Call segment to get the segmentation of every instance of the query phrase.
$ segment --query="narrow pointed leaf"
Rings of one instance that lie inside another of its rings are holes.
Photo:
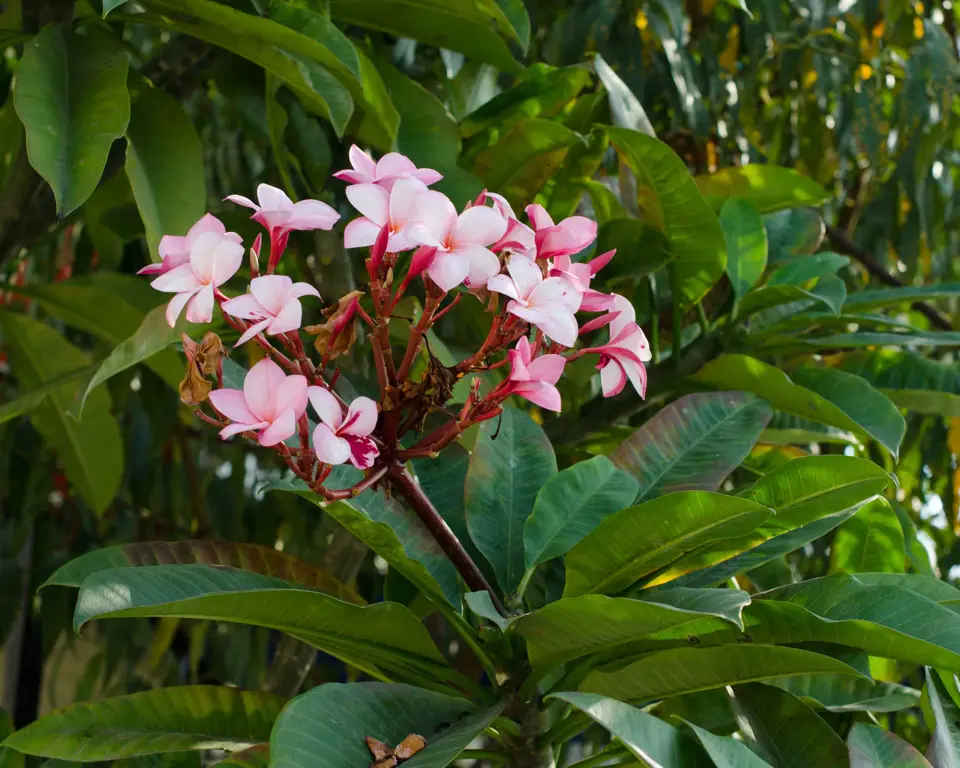
[[[770,764],[766,762],[753,752],[743,743],[735,739],[716,735],[705,729],[685,721],[686,726],[691,729],[717,768],[770,768]]]
[[[925,696],[934,720],[932,724],[928,722],[933,732],[926,754],[927,759],[937,768],[957,768],[960,764],[960,714],[960,710],[934,671],[927,667],[925,671]]]
[[[727,201],[720,210],[719,219],[727,248],[727,272],[737,297],[742,297],[760,280],[766,267],[768,244],[762,218],[754,207],[746,199],[734,198]]]

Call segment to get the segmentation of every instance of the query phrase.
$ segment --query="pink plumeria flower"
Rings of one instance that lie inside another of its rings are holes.
[[[389,237],[386,247],[387,252],[396,253],[416,247],[418,242],[411,241],[405,232],[414,218],[416,199],[428,189],[422,182],[414,178],[398,180],[390,190],[378,184],[362,183],[347,187],[346,194],[349,201],[363,216],[348,223],[344,233],[344,247],[349,248],[373,246],[384,227],[388,227]]]
[[[475,205],[484,205],[489,198],[493,203],[493,207],[500,212],[503,217],[508,220],[516,220],[517,216],[509,202],[504,196],[498,193],[491,192],[484,190],[475,201]]]
[[[339,401],[329,391],[321,387],[313,386],[308,389],[308,398],[322,421],[313,433],[313,447],[319,461],[326,464],[337,465],[350,461],[357,469],[369,469],[379,454],[379,448],[369,436],[376,427],[378,415],[376,402],[366,397],[355,398],[344,417]]]
[[[544,278],[541,269],[536,262],[516,253],[508,259],[507,268],[509,275],[500,274],[488,279],[487,289],[509,296],[512,300],[507,305],[508,312],[533,324],[554,341],[568,347],[575,345],[579,330],[574,314],[579,309],[581,301],[580,295],[565,279],[558,277]]]
[[[642,399],[645,395],[647,375],[644,363],[652,358],[649,344],[642,330],[635,322],[635,311],[631,303],[623,297],[614,294],[612,318],[610,325],[610,339],[607,344],[584,351],[601,355],[597,366],[601,374],[602,391],[606,398],[621,393],[628,379]]]
[[[555,225],[552,219],[544,208],[538,204],[532,204],[526,207],[526,213],[536,232],[537,257],[551,259],[559,255],[573,255],[582,251],[595,240],[597,232],[596,222],[581,216],[570,217]]]
[[[239,346],[262,332],[273,335],[299,330],[302,320],[302,309],[298,298],[305,296],[321,297],[316,288],[304,282],[293,283],[290,277],[279,275],[267,275],[252,279],[250,286],[250,292],[222,303],[222,310],[233,317],[256,321],[240,338],[234,346]]]
[[[178,294],[168,303],[166,314],[167,323],[173,328],[185,306],[187,320],[194,323],[206,323],[211,322],[216,290],[236,273],[243,259],[244,245],[228,233],[204,232],[196,237],[190,248],[188,261],[167,271],[152,281],[151,285],[159,291]]]
[[[388,153],[376,162],[365,152],[354,144],[349,151],[349,157],[353,170],[343,170],[333,174],[334,178],[353,184],[376,184],[390,191],[396,182],[402,179],[415,179],[428,186],[442,179],[443,175],[432,169],[418,169],[410,159],[400,153]]]
[[[136,274],[147,275],[157,275],[164,274],[176,267],[185,264],[189,261],[190,249],[201,234],[210,233],[226,236],[239,244],[242,238],[237,233],[227,232],[222,222],[211,214],[207,213],[193,225],[185,236],[164,235],[161,239],[158,248],[162,261],[144,267]]]
[[[231,389],[218,389],[211,392],[209,398],[215,408],[234,423],[221,430],[220,436],[224,439],[245,431],[259,432],[259,443],[264,446],[277,445],[295,434],[298,420],[306,411],[308,382],[303,375],[285,375],[282,369],[269,358],[265,358],[252,367],[245,377],[243,391]]]
[[[566,360],[563,356],[555,354],[542,355],[531,360],[531,348],[527,338],[522,336],[514,349],[507,352],[512,369],[504,388],[507,393],[520,396],[546,409],[558,412],[561,410],[561,396],[555,385],[564,370]]]
[[[559,255],[554,258],[549,272],[550,276],[564,278],[579,292],[582,298],[580,310],[588,312],[602,312],[612,308],[614,301],[613,295],[608,295],[590,288],[591,279],[610,261],[615,254],[616,250],[611,250],[588,262],[573,263],[569,255]]]
[[[449,291],[464,282],[471,288],[482,286],[500,270],[499,258],[487,247],[499,240],[507,229],[507,222],[497,210],[483,206],[473,206],[458,215],[454,206],[446,196],[436,191],[429,190],[416,198],[414,220],[408,230],[408,236],[417,244],[437,249],[435,255],[427,270],[430,277],[442,290]]]

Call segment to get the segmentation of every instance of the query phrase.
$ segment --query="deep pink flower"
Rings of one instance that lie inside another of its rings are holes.
[[[559,255],[575,255],[587,247],[596,239],[597,227],[595,221],[579,216],[569,217],[555,225],[552,219],[544,208],[536,203],[526,207],[526,213],[536,232],[536,241],[537,257],[551,259]]]
[[[508,393],[520,396],[544,408],[558,412],[561,410],[561,396],[555,385],[562,374],[567,360],[562,356],[555,354],[542,355],[531,361],[531,348],[527,338],[522,336],[514,349],[508,352],[511,365],[511,373],[503,389]]]
[[[366,397],[356,398],[351,404],[345,417],[338,401],[329,391],[321,387],[313,386],[308,389],[308,398],[322,421],[313,433],[313,446],[319,460],[323,463],[334,465],[342,464],[349,460],[356,468],[365,469],[371,467],[380,450],[369,436],[376,427],[378,415],[376,402]]]
[[[591,278],[612,259],[616,251],[611,250],[588,262],[573,263],[569,255],[558,255],[553,260],[549,275],[564,278],[579,292],[582,298],[580,310],[588,312],[600,312],[608,310],[613,306],[614,300],[613,295],[608,295],[590,288]]]
[[[642,330],[635,322],[635,309],[623,296],[614,295],[613,317],[610,323],[610,339],[607,344],[585,351],[601,355],[597,367],[601,373],[602,392],[606,398],[621,393],[628,379],[640,396],[644,398],[647,382],[647,375],[644,362],[651,360],[649,344]]]
[[[315,287],[303,282],[295,283],[287,276],[275,275],[267,275],[252,279],[250,286],[250,292],[222,303],[222,310],[235,317],[256,322],[240,337],[235,346],[241,345],[261,332],[273,335],[299,330],[302,320],[302,309],[298,298],[305,296],[321,297],[318,291]]]
[[[163,262],[148,265],[139,270],[137,274],[146,275],[157,275],[164,274],[176,267],[188,263],[191,247],[202,234],[211,233],[227,237],[240,244],[242,238],[237,233],[227,232],[222,222],[211,214],[207,213],[193,225],[185,236],[166,235],[161,238],[158,250]]]
[[[205,232],[196,237],[190,248],[188,261],[167,271],[152,281],[151,285],[157,290],[177,294],[167,306],[166,320],[172,328],[186,305],[186,319],[197,324],[211,322],[216,289],[236,273],[243,259],[244,249],[242,243],[232,237],[233,233],[220,234],[213,232]]]
[[[429,190],[417,197],[412,222],[407,231],[408,237],[420,245],[436,248],[436,253],[427,270],[430,277],[442,290],[449,291],[464,281],[471,288],[483,285],[500,270],[499,258],[487,247],[499,240],[506,230],[507,222],[497,210],[482,206],[473,206],[458,215],[451,201],[439,192]]]
[[[378,184],[362,183],[347,187],[346,194],[350,202],[363,216],[348,223],[344,235],[344,247],[349,248],[373,246],[383,228],[388,227],[389,237],[386,247],[386,252],[395,253],[415,248],[419,244],[408,237],[406,231],[414,217],[416,200],[428,188],[416,178],[400,179],[390,190]]]
[[[411,178],[416,179],[428,186],[442,179],[443,175],[432,169],[418,169],[410,159],[400,153],[388,153],[376,162],[365,152],[354,144],[349,151],[349,157],[353,170],[343,170],[333,174],[334,177],[350,184],[376,184],[384,187],[389,191],[398,180]]]
[[[243,391],[231,389],[219,389],[211,392],[209,398],[216,409],[234,423],[221,430],[220,436],[224,439],[244,431],[259,431],[259,443],[264,446],[272,446],[282,442],[293,435],[297,429],[297,420],[306,411],[308,382],[302,375],[287,376],[279,366],[269,358],[265,358],[252,367],[245,377]]]
[[[509,275],[500,274],[488,279],[487,289],[509,296],[512,300],[507,305],[507,311],[535,325],[554,341],[571,348],[577,341],[578,327],[574,314],[580,307],[580,295],[565,279],[557,277],[544,278],[540,267],[533,261],[521,255],[514,254],[508,259],[507,268]]]

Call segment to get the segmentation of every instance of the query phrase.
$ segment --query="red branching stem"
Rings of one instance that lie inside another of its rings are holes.
[[[199,406],[194,409],[194,414],[203,421],[216,427],[221,429],[228,425],[229,422],[219,420],[206,414]]]
[[[433,322],[436,323],[440,319],[462,300],[464,293],[457,293],[448,305],[436,313],[433,318]]]
[[[434,322],[434,312],[442,299],[443,293],[438,298],[428,294],[426,301],[426,305],[419,321],[411,327],[410,336],[402,363],[397,373],[397,380],[401,383],[405,381],[421,345],[424,336]]]
[[[310,473],[312,470],[313,459],[310,445],[309,422],[305,412],[298,418],[298,428],[300,443],[300,464],[301,470],[305,473]]]

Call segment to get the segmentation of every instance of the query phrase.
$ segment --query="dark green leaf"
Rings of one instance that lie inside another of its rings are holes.
[[[870,331],[859,331],[818,337],[799,337],[791,340],[779,339],[773,341],[768,347],[787,350],[818,349],[830,350],[885,346],[900,347],[960,347],[960,332],[923,332],[901,333]]]
[[[931,768],[930,763],[911,745],[894,734],[877,727],[861,723],[854,723],[847,740],[849,752],[850,768]]]
[[[0,768],[24,768],[25,764],[25,760],[23,754],[12,749],[8,748],[0,747]],[[0,742],[12,733],[13,727],[12,719],[6,710],[0,708]]]
[[[837,273],[841,269],[849,264],[850,258],[830,252],[821,252],[810,256],[798,257],[786,263],[770,275],[767,281],[767,285],[800,285],[812,280]]]
[[[753,752],[744,744],[736,739],[719,736],[692,723],[686,722],[685,725],[691,729],[705,750],[718,768],[770,768],[768,764]]]
[[[960,710],[934,671],[927,667],[925,671],[925,698],[933,717],[934,723],[927,723],[933,732],[932,738],[927,750],[927,756],[935,768],[957,768],[960,764],[960,714]]]
[[[268,768],[269,760],[269,749],[268,744],[260,744],[238,752],[233,753],[224,759],[215,764],[221,768]]]
[[[123,5],[127,0],[102,0],[103,10],[103,17],[105,18],[109,12]]]
[[[855,573],[860,572],[884,572],[903,573],[905,557],[903,530],[895,512],[885,499],[879,498],[860,507],[855,515],[838,528],[831,545],[830,571],[835,572]]]
[[[954,417],[960,417],[960,366],[929,359],[917,353],[895,350],[879,350],[874,352],[846,356],[842,366],[843,370],[859,375],[883,392],[899,407],[922,413]]]
[[[834,275],[827,275],[819,280],[813,288],[808,290],[796,285],[777,284],[761,286],[747,294],[738,309],[738,313],[743,317],[768,309],[801,302],[806,306],[811,306],[815,303],[821,304],[828,308],[835,316],[839,316],[846,298],[846,291],[844,283]]]
[[[652,137],[657,137],[654,129],[642,105],[626,84],[607,63],[598,52],[594,57],[594,68],[608,95],[614,125],[619,127],[638,131]]]
[[[768,264],[777,265],[791,258],[816,253],[825,235],[825,225],[819,213],[811,208],[796,208],[765,215],[764,220],[768,238]]]
[[[1,424],[31,412],[39,405],[52,393],[84,379],[96,371],[96,365],[82,367],[66,373],[35,388],[15,399],[0,406],[0,424]]]
[[[719,220],[723,232],[727,250],[727,273],[731,281],[736,297],[743,297],[760,280],[766,267],[767,257],[767,238],[762,219],[756,209],[746,200],[739,198],[732,198],[725,203],[719,213]]]
[[[597,237],[597,252],[616,250],[620,255],[611,262],[602,274],[602,279],[615,286],[619,278],[634,279],[656,272],[672,261],[673,255],[667,247],[667,240],[661,231],[638,219],[625,218],[622,209],[605,213],[602,208],[596,212],[600,225]],[[598,187],[608,193],[607,189],[597,182],[590,182],[588,189],[596,207],[597,203]],[[610,202],[604,199],[599,204],[604,207]],[[605,220],[611,214],[618,217]]]
[[[820,675],[806,677],[800,676],[768,681],[767,684],[775,686],[787,691],[800,698],[814,701],[816,705],[833,712],[892,712],[914,707],[919,704],[920,692],[914,689],[892,683],[876,682],[853,677]]]
[[[938,299],[955,297],[960,294],[960,283],[936,283],[927,285],[895,287],[886,287],[879,289],[859,291],[851,296],[849,302],[849,310],[854,311],[893,306],[919,301],[929,301]]]
[[[829,200],[830,193],[814,181],[793,169],[771,165],[750,164],[742,167],[724,168],[709,175],[695,177],[696,183],[704,197],[715,211],[720,211],[726,202],[734,198],[741,198],[761,213],[769,213],[783,209],[805,206],[817,206]]]

